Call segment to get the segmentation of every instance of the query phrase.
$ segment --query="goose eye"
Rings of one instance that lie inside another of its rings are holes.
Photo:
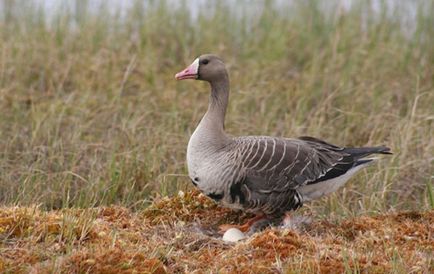
[[[205,65],[209,63],[209,60],[207,59],[205,59],[201,61],[201,64]]]

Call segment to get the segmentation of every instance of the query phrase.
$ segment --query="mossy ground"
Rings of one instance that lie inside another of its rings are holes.
[[[0,209],[0,271],[12,273],[191,273],[213,272],[218,273],[307,273],[335,273],[347,271],[370,273],[385,273],[389,272],[408,273],[412,272],[423,273],[434,271],[434,211],[392,213],[373,216],[363,216],[340,220],[326,220],[313,217],[312,222],[297,230],[289,229],[270,228],[236,244],[225,243],[215,232],[219,223],[240,223],[248,216],[218,206],[204,196],[194,191],[170,198],[157,199],[147,210],[136,212],[117,206],[88,209],[69,209],[45,212],[35,207],[22,208],[18,207]]]

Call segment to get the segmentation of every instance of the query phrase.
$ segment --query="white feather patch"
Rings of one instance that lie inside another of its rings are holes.
[[[298,189],[299,193],[303,196],[303,201],[309,201],[317,199],[322,197],[335,191],[344,185],[356,172],[373,162],[367,162],[369,163],[362,164],[353,168],[349,170],[344,174],[335,178],[316,183],[317,184],[304,185]],[[374,160],[374,158],[371,159]]]
[[[196,58],[190,66],[191,69],[193,73],[197,74],[196,75],[198,74],[199,64],[199,58]]]

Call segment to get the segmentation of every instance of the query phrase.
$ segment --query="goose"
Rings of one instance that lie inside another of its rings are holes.
[[[174,76],[176,80],[194,79],[208,82],[211,88],[208,109],[191,136],[187,149],[187,163],[189,176],[193,184],[203,193],[223,206],[252,213],[256,216],[242,225],[220,225],[222,233],[233,227],[250,234],[272,225],[277,225],[283,221],[289,213],[301,207],[303,203],[320,198],[335,191],[342,186],[357,172],[377,158],[365,158],[372,154],[392,154],[387,146],[365,147],[341,147],[313,137],[306,136],[295,138],[287,138],[263,136],[250,136],[232,137],[225,132],[224,124],[230,89],[228,72],[221,58],[213,54],[204,54],[195,59],[191,65]]]

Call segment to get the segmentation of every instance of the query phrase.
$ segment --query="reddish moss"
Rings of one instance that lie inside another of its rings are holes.
[[[37,209],[11,208],[0,210],[0,235],[4,240],[0,247],[0,271],[23,273],[32,271],[40,273],[78,273],[82,272],[103,273],[160,273],[173,272],[266,273],[274,273],[285,270],[291,273],[308,272],[331,273],[342,272],[351,269],[366,273],[379,273],[390,272],[398,266],[404,271],[429,272],[433,269],[434,239],[434,212],[408,212],[377,216],[365,216],[344,220],[340,222],[314,221],[301,232],[273,228],[256,234],[249,239],[235,245],[222,242],[220,238],[203,231],[216,231],[218,224],[227,222],[240,223],[249,216],[221,208],[206,197],[194,191],[171,198],[158,199],[145,211],[136,213],[118,206],[84,210],[75,209],[46,212]]]

